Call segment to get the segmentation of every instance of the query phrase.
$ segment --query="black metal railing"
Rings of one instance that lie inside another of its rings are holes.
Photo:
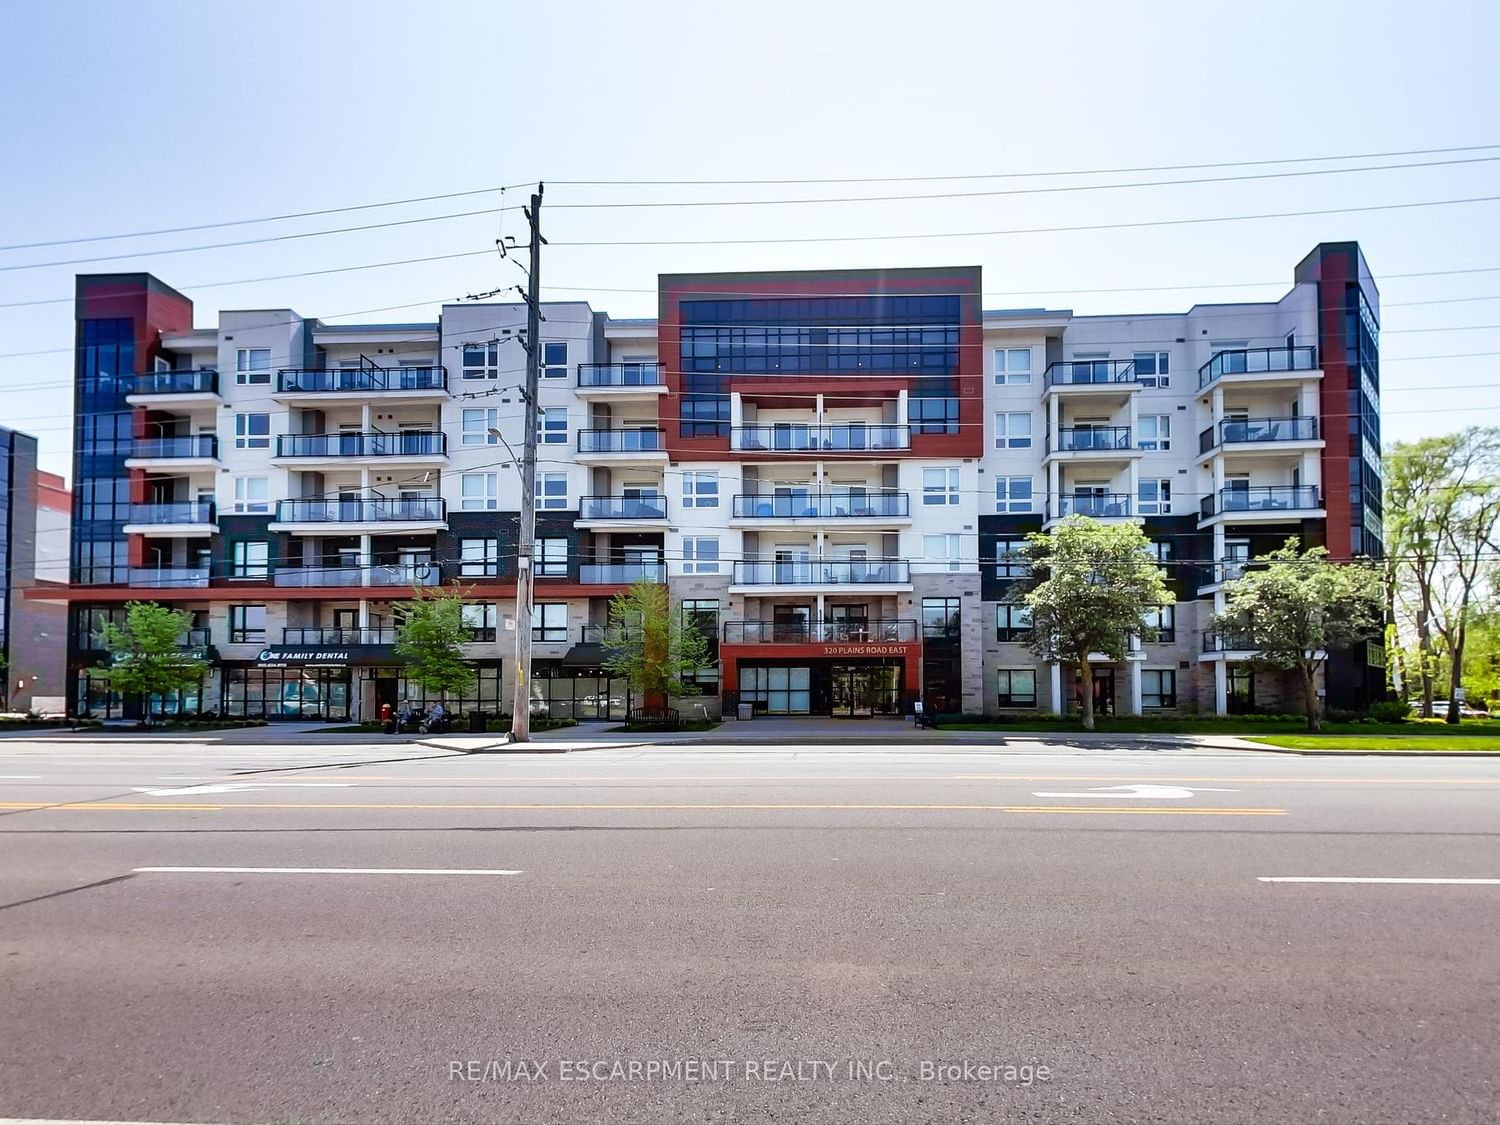
[[[852,560],[848,559],[736,561],[733,565],[732,582],[737,585],[831,585],[904,584],[910,582],[910,565],[906,560],[888,559]]]
[[[1246,632],[1223,632],[1215,630],[1205,630],[1202,635],[1202,648],[1203,652],[1255,651],[1258,647],[1252,635]]]
[[[614,429],[583,429],[578,432],[577,447],[579,453],[625,453],[662,451],[665,447],[663,430],[659,428],[642,427]]]
[[[1044,386],[1077,386],[1133,383],[1137,381],[1134,360],[1075,360],[1055,362],[1049,365],[1044,374]]]
[[[722,638],[725,643],[738,644],[817,643],[913,643],[917,640],[918,624],[915,620],[891,619],[839,619],[818,621],[785,621],[769,620],[727,621],[723,623]]]
[[[446,435],[440,432],[424,431],[405,431],[401,432],[370,432],[323,434],[278,435],[276,453],[277,457],[361,457],[384,456],[440,456],[446,454]]]
[[[1216,514],[1251,513],[1308,510],[1320,508],[1318,488],[1311,486],[1257,486],[1245,488],[1228,487],[1204,497],[1200,504],[1201,518],[1207,518]]]
[[[1076,515],[1100,518],[1130,517],[1133,498],[1126,494],[1073,494],[1063,493],[1049,509],[1059,518]]]
[[[661,365],[655,362],[635,363],[579,364],[578,369],[578,387],[654,387],[663,385]]]
[[[851,452],[907,450],[911,443],[911,426],[904,424],[868,424],[856,423],[816,425],[796,423],[740,426],[730,428],[731,448],[738,451],[803,452]]]
[[[1290,347],[1250,349],[1233,349],[1218,352],[1206,363],[1199,368],[1199,389],[1204,388],[1218,378],[1225,375],[1313,370],[1317,367],[1316,348],[1311,346],[1294,346]]]
[[[150,372],[134,375],[128,393],[140,395],[165,395],[199,393],[218,393],[218,371],[209,367],[197,369]]]
[[[140,437],[134,439],[130,457],[142,459],[153,458],[166,459],[213,458],[218,456],[217,436],[210,434]]]
[[[627,563],[582,564],[579,568],[579,581],[583,584],[627,584],[637,581],[665,582],[665,565],[659,562]]]
[[[388,627],[365,628],[313,627],[285,627],[283,631],[283,644],[311,645],[315,644],[349,646],[390,645],[396,641],[396,629]]]
[[[1131,432],[1129,427],[1089,427],[1061,428],[1057,433],[1055,446],[1049,436],[1048,448],[1063,452],[1108,451],[1129,450],[1131,446]]]
[[[419,366],[391,368],[282,369],[277,372],[277,392],[284,393],[360,393],[431,390],[444,390],[447,385],[447,368],[439,366]]]
[[[859,491],[840,490],[822,491],[811,489],[804,492],[736,494],[733,498],[733,517],[745,519],[781,519],[816,518],[820,519],[904,517],[910,514],[910,498],[907,492],[895,490]]]
[[[446,519],[446,501],[435,497],[366,498],[290,499],[277,502],[276,521],[284,523],[438,522]]]
[[[597,520],[618,519],[625,520],[666,518],[666,498],[659,496],[629,497],[625,496],[585,496],[580,498],[579,518],[585,520]]]
[[[216,507],[214,501],[196,500],[137,504],[130,505],[128,523],[135,524],[171,525],[210,524],[215,520]]]
[[[1295,416],[1291,417],[1241,419],[1224,419],[1218,425],[1218,439],[1221,444],[1283,442],[1316,440],[1318,436],[1318,419],[1313,416]]]

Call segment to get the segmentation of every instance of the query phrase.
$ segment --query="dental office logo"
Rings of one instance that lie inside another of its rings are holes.
[[[257,663],[264,664],[295,662],[348,662],[352,656],[348,649],[319,649],[303,650],[266,648],[257,655]]]

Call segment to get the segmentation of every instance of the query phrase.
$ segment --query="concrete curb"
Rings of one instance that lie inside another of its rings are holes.
[[[1453,750],[1391,750],[1387,751],[1367,750],[1309,750],[1280,747],[1269,745],[1257,745],[1254,749],[1277,754],[1320,757],[1427,758],[1440,757],[1472,759],[1477,758],[1500,758],[1500,750],[1457,751]]]

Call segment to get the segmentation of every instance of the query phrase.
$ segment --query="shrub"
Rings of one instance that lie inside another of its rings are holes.
[[[1378,701],[1370,706],[1370,715],[1375,721],[1383,723],[1396,723],[1406,720],[1410,715],[1412,710],[1410,702],[1397,700],[1399,701]]]

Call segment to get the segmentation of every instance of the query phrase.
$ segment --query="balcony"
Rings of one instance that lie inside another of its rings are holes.
[[[731,449],[740,452],[808,453],[813,454],[831,453],[852,454],[909,450],[911,442],[910,426],[903,424],[873,424],[855,423],[823,425],[778,423],[770,425],[733,426],[730,431]]]
[[[209,584],[210,571],[208,567],[175,567],[168,566],[151,568],[128,568],[128,584],[133,587],[156,589],[173,588],[206,588]]]
[[[577,454],[579,460],[586,463],[601,463],[616,462],[625,463],[645,461],[666,463],[665,433],[660,427],[630,427],[615,429],[586,429],[578,431]]]
[[[163,537],[205,537],[216,532],[216,504],[209,500],[183,501],[133,504],[129,507],[124,533],[152,535]]]
[[[126,402],[131,405],[147,405],[160,408],[214,403],[218,398],[218,372],[210,368],[142,373],[132,377],[126,396]]]
[[[1076,390],[1087,392],[1130,393],[1143,387],[1136,376],[1134,360],[1075,360],[1054,362],[1048,366],[1044,374],[1044,392]]]
[[[197,467],[212,467],[218,459],[217,437],[212,434],[142,437],[134,439],[124,467],[148,469],[160,467],[178,469]]]
[[[273,573],[273,584],[280,587],[297,588],[330,587],[397,587],[434,586],[440,583],[441,569],[437,562],[421,563],[381,564],[359,566],[301,566],[281,567]]]
[[[400,368],[283,369],[277,372],[275,397],[336,400],[354,397],[374,397],[429,401],[445,399],[447,395],[447,369],[438,365]]]
[[[1254,349],[1237,349],[1218,352],[1199,369],[1199,389],[1203,390],[1219,378],[1227,376],[1249,376],[1245,381],[1268,382],[1282,381],[1288,373],[1317,371],[1316,348],[1311,346]]]
[[[579,569],[579,583],[590,585],[629,584],[638,581],[665,582],[665,565],[659,562],[582,564]]]
[[[446,523],[446,502],[438,497],[361,497],[357,498],[337,498],[293,499],[278,501],[271,530],[312,531],[325,532],[344,527],[359,529],[376,523],[389,529],[436,530]]]
[[[1291,417],[1242,419],[1226,419],[1200,432],[1200,457],[1217,447],[1224,447],[1226,452],[1230,451],[1228,447],[1245,446],[1253,449],[1267,447],[1274,449],[1290,443],[1313,443],[1319,440],[1318,419],[1313,416],[1295,416]]]
[[[637,363],[579,364],[576,396],[583,400],[622,400],[657,397],[665,394],[667,390],[660,364],[653,362]]]
[[[287,645],[316,645],[361,646],[394,645],[397,630],[390,628],[285,627],[283,631],[283,643]]]
[[[1061,519],[1076,515],[1097,519],[1129,518],[1132,513],[1132,497],[1127,494],[1109,493],[1069,494],[1064,492],[1048,509],[1049,519]]]
[[[1202,635],[1202,651],[1206,653],[1247,652],[1254,652],[1258,647],[1253,637],[1248,633],[1227,633],[1214,630],[1205,630]]]
[[[918,623],[914,620],[875,620],[842,619],[811,622],[762,620],[725,622],[723,626],[723,642],[727,644],[893,643],[915,643],[918,638]]]
[[[746,520],[796,521],[805,519],[876,520],[908,519],[910,515],[910,498],[908,492],[893,490],[857,491],[842,490],[824,491],[810,489],[804,492],[791,492],[738,494],[733,497],[732,518]]]
[[[731,586],[785,586],[808,587],[848,586],[894,586],[905,587],[910,585],[910,564],[904,559],[807,559],[800,560],[738,561],[733,564]]]
[[[585,496],[580,498],[579,521],[661,521],[667,519],[666,498],[659,496]]]
[[[1311,486],[1257,486],[1253,487],[1228,487],[1204,497],[1200,504],[1200,520],[1206,520],[1218,516],[1229,517],[1282,518],[1293,515],[1307,516],[1321,512],[1321,503],[1318,488]]]
[[[279,459],[319,459],[397,461],[442,460],[446,455],[446,434],[434,431],[404,431],[400,432],[367,432],[326,434],[278,435],[275,456]]]
[[[1047,456],[1055,456],[1076,454],[1085,455],[1076,459],[1100,460],[1115,459],[1121,454],[1132,455],[1136,452],[1132,447],[1130,427],[1081,426],[1060,428],[1055,436],[1049,435],[1045,451]]]

